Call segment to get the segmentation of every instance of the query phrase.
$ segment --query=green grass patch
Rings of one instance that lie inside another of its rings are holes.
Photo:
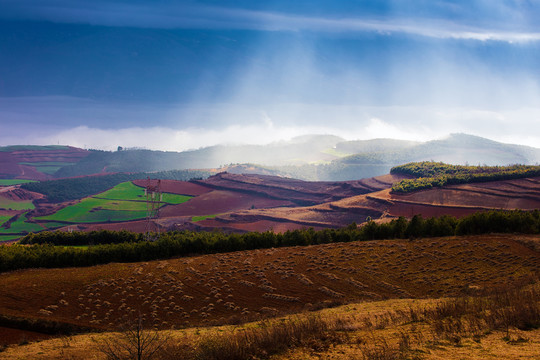
[[[41,166],[57,166],[61,167],[74,164],[74,162],[50,162],[45,161],[41,162],[21,162],[18,164],[23,165],[36,166],[34,167]]]
[[[144,188],[139,187],[128,181],[121,183],[110,189],[93,197],[86,198],[77,204],[66,207],[51,215],[35,218],[38,220],[45,220],[53,222],[59,221],[63,222],[82,223],[127,221],[145,218],[147,209],[146,198],[144,194]],[[188,196],[165,193],[163,194],[162,205],[169,204],[180,204],[189,200],[192,197]]]
[[[65,223],[55,222],[45,222],[47,223],[42,223],[43,226],[49,229],[55,229],[66,226],[66,224]]]
[[[144,192],[144,188],[134,185],[132,182],[128,181],[119,184],[110,189],[95,196],[97,198],[111,199],[118,200],[141,200],[145,201],[146,199]]]
[[[51,175],[55,173],[61,168],[64,166],[35,166],[35,169],[40,172]]]
[[[30,151],[28,150],[37,151],[59,150],[66,150],[70,148],[68,146],[60,145],[49,145],[45,146],[33,145],[13,145],[11,146],[0,147],[0,152],[24,151]]]
[[[133,201],[133,200],[146,201],[146,196],[143,188],[135,185],[129,181],[117,185],[111,189],[99,194],[95,196],[95,198],[106,199],[120,200]],[[192,198],[191,196],[180,195],[176,194],[166,193],[162,193],[162,202],[168,204],[180,204],[185,202]]]
[[[4,209],[21,210],[33,209],[35,208],[31,200],[16,201],[2,197],[0,197],[0,208]]]
[[[23,236],[21,235],[6,235],[0,234],[0,242],[9,241],[17,239]]]
[[[193,216],[191,219],[192,222],[196,222],[208,219],[212,219],[221,214],[213,214],[215,215],[211,215]]]
[[[0,226],[11,218],[13,216],[5,215],[0,215]]]
[[[35,180],[17,179],[0,179],[0,186],[8,186],[21,184],[28,183],[36,182]]]
[[[60,246],[60,247],[68,249],[66,248],[72,248],[84,250],[88,250],[88,249],[90,245],[74,245],[72,246]]]
[[[71,162],[21,162],[18,164],[23,165],[33,166],[37,171],[48,174],[53,174],[61,168],[65,166],[73,165],[75,163]]]
[[[103,210],[98,211],[84,214],[76,218],[74,222],[81,223],[108,222],[130,221],[145,218],[147,214],[146,210],[144,211],[125,211]]]
[[[185,202],[186,202],[192,198],[191,196],[182,195],[167,193],[163,193],[163,197],[162,201],[167,204],[181,204]]]
[[[61,221],[77,223],[78,222],[99,222],[118,221],[139,219],[146,217],[146,202],[126,201],[112,200],[92,198],[86,198],[77,204],[66,207],[53,214],[46,216],[36,218],[36,220]]]
[[[17,218],[17,220],[11,223],[8,229],[4,228],[0,228],[0,234],[16,234],[30,232],[36,232],[44,230],[41,226],[35,223],[30,223],[26,222],[27,219],[24,213]]]

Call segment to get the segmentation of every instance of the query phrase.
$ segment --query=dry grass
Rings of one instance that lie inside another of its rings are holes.
[[[538,287],[530,287],[522,291],[509,289],[504,296],[494,294],[486,297],[433,300],[391,300],[347,305],[335,308],[236,326],[185,329],[169,332],[167,344],[156,353],[154,359],[219,360],[240,359],[352,359],[362,360],[373,359],[390,360],[413,359],[479,359],[484,358],[515,359],[518,355],[525,359],[538,359],[540,355],[540,329],[520,330],[523,324],[520,319],[534,319],[538,309]],[[22,358],[43,359],[106,359],[95,344],[121,335],[110,334],[67,337],[10,348],[0,354],[0,359],[18,359]],[[507,323],[492,321],[490,313],[502,314],[496,309],[508,309],[507,300],[515,305],[510,317],[519,320],[508,325],[508,335],[505,327]],[[475,322],[474,318],[481,318],[484,324],[494,324],[481,334],[470,330],[461,331]],[[462,327],[446,327],[441,333],[440,326],[450,320],[461,319]],[[455,341],[454,336],[460,336],[459,341]],[[490,304],[488,312],[485,304]]]

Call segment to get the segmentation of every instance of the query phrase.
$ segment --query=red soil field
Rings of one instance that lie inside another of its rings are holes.
[[[221,324],[323,307],[332,304],[393,298],[415,298],[456,296],[499,287],[526,284],[540,270],[540,253],[527,245],[524,241],[539,242],[540,236],[508,235],[476,236],[405,240],[372,241],[258,250],[190,257],[140,263],[116,263],[85,268],[24,270],[5,273],[0,276],[0,315],[52,320],[100,329],[113,329],[120,323],[141,313],[148,324],[163,328]]]
[[[369,218],[379,221],[387,221],[392,218],[401,216],[410,217],[419,214],[427,218],[435,216],[450,215],[459,218],[482,210],[505,209],[533,209],[540,208],[540,178],[536,178],[458,185],[420,191],[406,195],[391,194],[390,190],[391,182],[397,180],[390,176],[360,180],[363,182],[375,184],[381,182],[381,178],[387,180],[384,184],[387,189],[363,195],[354,196],[335,201],[313,206],[302,207],[250,210],[235,212],[216,218],[217,221],[203,223],[207,226],[218,226],[225,224],[228,228],[249,229],[255,229],[259,231],[266,231],[272,229],[272,223],[281,223],[280,229],[292,229],[300,227],[336,227],[345,226],[353,222],[359,224],[365,222]]]
[[[214,190],[189,200],[190,201],[177,205],[170,205],[163,208],[160,213],[163,217],[176,216],[211,215],[234,211],[249,209],[252,207],[259,208],[267,208],[283,206],[295,206],[291,201],[274,199],[240,192],[218,190]]]
[[[6,187],[0,187],[0,196],[14,201],[21,201],[30,200],[43,199],[45,196],[39,193],[33,192],[20,188],[16,186],[10,186]]]
[[[243,174],[235,174],[221,173],[204,180],[196,182],[219,189],[247,192],[253,193],[278,199],[285,199],[296,203],[299,205],[313,205],[336,200],[356,195],[363,194],[387,188],[391,186],[392,182],[402,178],[391,175],[384,176],[379,179],[365,179],[356,181],[336,182],[311,182],[274,176]]]
[[[522,179],[457,185],[420,191],[405,195],[392,194],[387,190],[368,195],[372,198],[388,202],[388,214],[395,216],[403,216],[410,217],[418,213],[425,217],[440,216],[446,214],[458,217],[462,217],[483,210],[504,209],[508,210],[515,209],[530,210],[540,208],[540,177]]]

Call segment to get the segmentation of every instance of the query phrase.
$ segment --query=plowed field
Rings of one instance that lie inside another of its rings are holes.
[[[394,298],[414,298],[450,296],[464,294],[516,283],[525,284],[533,277],[540,275],[540,252],[524,245],[523,240],[540,241],[538,236],[493,235],[471,237],[359,242],[238,252],[141,263],[113,264],[85,268],[25,270],[2,274],[0,278],[0,314],[22,317],[46,319],[99,328],[113,329],[119,322],[141,313],[147,322],[161,328],[227,323],[283,313],[287,313],[327,306],[334,303]]]

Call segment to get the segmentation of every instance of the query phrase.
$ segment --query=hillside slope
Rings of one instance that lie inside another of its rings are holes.
[[[418,214],[426,218],[435,216],[448,215],[460,217],[479,211],[504,209],[511,210],[517,209],[530,210],[540,208],[540,177],[448,186],[401,195],[390,193],[391,184],[401,179],[395,175],[386,176],[360,180],[360,182],[375,184],[379,183],[379,192],[374,187],[372,192],[312,206],[289,208],[257,209],[235,212],[197,223],[201,228],[208,229],[213,227],[246,230],[258,230],[258,231],[305,227],[312,227],[316,229],[346,226],[354,222],[359,224],[371,219],[378,221],[385,221],[400,216],[411,217]]]
[[[139,311],[147,321],[160,328],[221,324],[317,308],[326,304],[381,299],[455,296],[504,285],[525,283],[538,274],[540,267],[540,252],[526,246],[526,240],[539,242],[538,236],[508,235],[488,235],[482,236],[358,242],[247,251],[138,263],[116,263],[88,268],[23,270],[3,274],[0,278],[0,315],[58,321],[100,329],[115,329],[119,322]]]

